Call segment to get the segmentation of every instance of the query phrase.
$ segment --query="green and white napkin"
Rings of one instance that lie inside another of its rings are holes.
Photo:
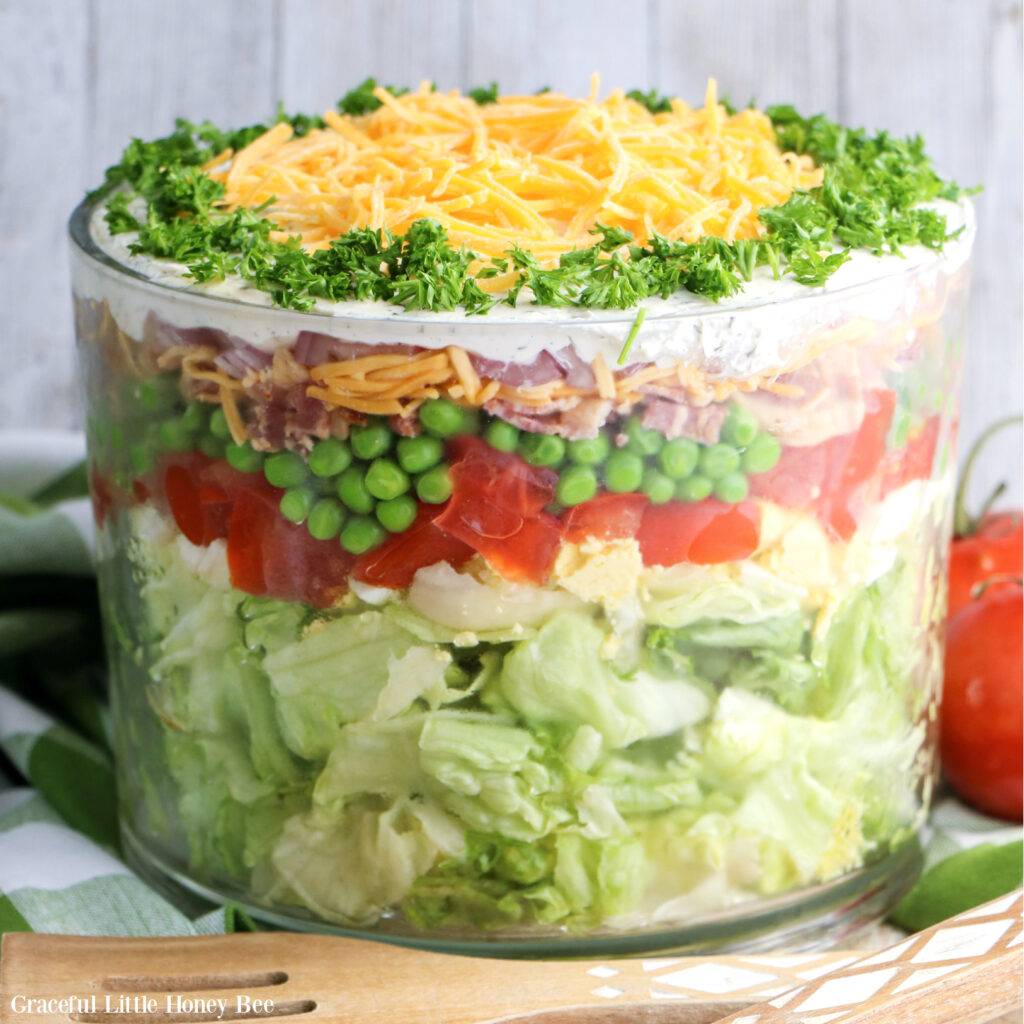
[[[121,858],[97,603],[91,558],[93,530],[83,465],[84,445],[81,435],[50,432],[0,432],[0,930],[101,935],[184,935],[252,929],[251,921],[235,908],[220,908],[192,920],[134,874]]]

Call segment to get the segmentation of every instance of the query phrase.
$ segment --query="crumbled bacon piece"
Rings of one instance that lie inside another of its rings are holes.
[[[418,418],[414,415],[408,415],[402,416],[394,415],[389,418],[389,424],[392,430],[400,436],[407,437],[417,437],[421,432],[421,426]]]
[[[654,398],[646,404],[642,414],[641,421],[643,427],[655,430],[670,439],[682,437],[690,416],[691,407],[661,398]]]

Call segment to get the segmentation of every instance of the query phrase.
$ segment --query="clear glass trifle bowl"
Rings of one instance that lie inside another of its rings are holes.
[[[498,306],[479,316],[350,300],[290,310],[230,280],[210,288],[117,249],[102,226],[102,203],[84,203],[71,218],[73,290],[83,380],[125,848],[136,868],[168,889],[241,904],[265,921],[489,955],[553,955],[809,945],[860,926],[893,904],[920,869],[918,838],[932,787],[970,229],[938,251],[915,248],[904,257],[860,254],[821,288],[756,275],[744,291],[717,304],[690,294],[623,310]],[[948,205],[950,219],[970,220],[964,203]]]

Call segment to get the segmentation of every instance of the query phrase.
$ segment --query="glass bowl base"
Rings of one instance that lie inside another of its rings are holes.
[[[424,934],[399,917],[382,920],[371,928],[348,928],[323,921],[299,906],[263,906],[242,888],[223,882],[203,884],[148,846],[122,823],[122,842],[127,861],[134,871],[181,910],[193,917],[229,902],[270,927],[380,941],[434,952],[501,958],[540,958],[549,959],[705,953],[723,951],[751,954],[781,950],[789,952],[817,952],[839,944],[849,947],[856,933],[881,919],[907,892],[921,871],[922,857],[919,841],[912,839],[870,865],[821,885],[731,908],[683,925],[655,925],[631,932],[598,932],[585,935],[551,931],[541,934],[523,931],[522,935],[475,933]]]

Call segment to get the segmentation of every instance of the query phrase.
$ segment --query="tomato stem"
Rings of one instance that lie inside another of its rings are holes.
[[[971,600],[977,600],[992,586],[998,584],[1012,584],[1020,587],[1024,587],[1024,577],[1018,574],[1010,573],[1003,573],[990,576],[975,583],[971,590]]]
[[[980,521],[1007,489],[1007,485],[1005,481],[1001,481],[993,490],[989,497],[985,500],[975,521]]]
[[[955,497],[953,531],[956,537],[972,536],[977,530],[979,522],[1006,488],[1005,482],[999,484],[985,502],[978,516],[971,518],[965,506],[965,501],[969,479],[975,462],[983,447],[993,435],[1006,427],[1024,422],[1024,417],[1017,415],[999,420],[990,426],[980,435],[968,453],[958,484]]]

